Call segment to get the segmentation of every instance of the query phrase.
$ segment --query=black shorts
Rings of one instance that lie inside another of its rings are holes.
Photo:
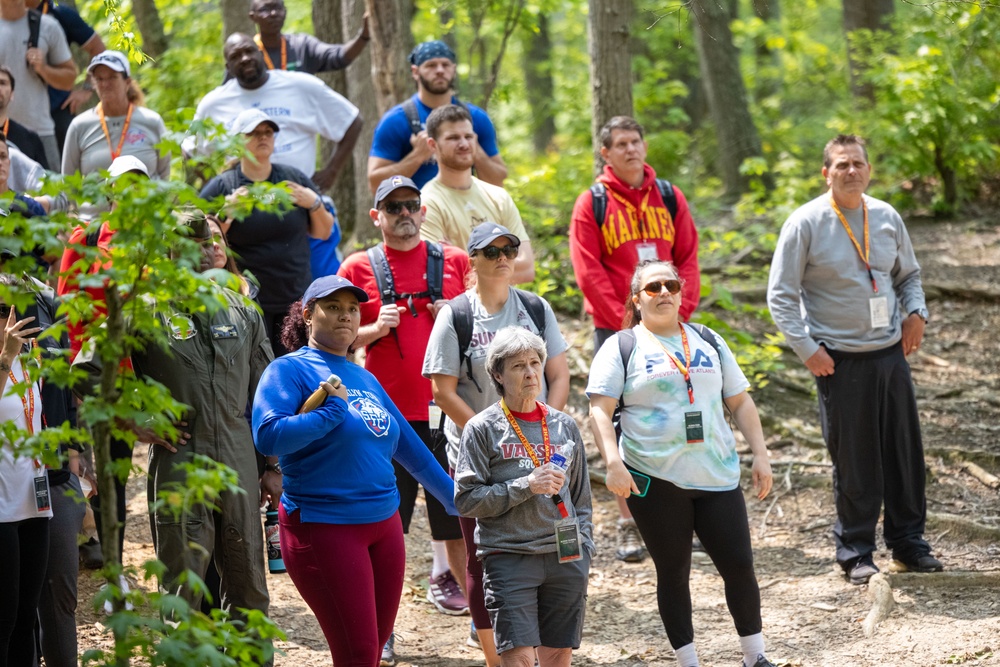
[[[458,517],[449,515],[439,500],[425,490],[424,494],[432,538],[436,541],[463,539]],[[404,533],[408,533],[418,492],[419,484],[407,470],[397,462],[393,460],[400,500],[399,511]],[[436,439],[432,437],[427,421],[408,421],[410,425],[429,449],[444,471],[448,471],[448,465],[445,441],[443,436]]]

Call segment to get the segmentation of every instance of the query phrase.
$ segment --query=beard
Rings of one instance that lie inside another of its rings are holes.
[[[430,80],[418,75],[420,86],[429,93],[437,95],[445,93],[452,89],[454,83],[455,77],[442,81],[438,79]]]
[[[419,227],[411,215],[406,217],[400,217],[393,226],[391,236],[398,240],[409,240],[419,235]]]

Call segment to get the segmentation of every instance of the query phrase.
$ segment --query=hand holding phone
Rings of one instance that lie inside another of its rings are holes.
[[[629,471],[634,482],[635,486],[638,490],[638,492],[632,490],[632,495],[639,497],[645,497],[649,489],[651,478],[644,474],[634,471]]]

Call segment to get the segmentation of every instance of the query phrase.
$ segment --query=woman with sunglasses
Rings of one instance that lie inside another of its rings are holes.
[[[587,391],[591,405],[591,424],[607,470],[606,488],[626,499],[657,570],[657,595],[660,615],[680,667],[697,667],[689,584],[692,534],[696,533],[724,580],[727,603],[737,629],[745,667],[774,667],[765,656],[758,586],[754,571],[751,541],[734,435],[723,411],[727,407],[753,452],[752,481],[758,500],[770,492],[773,481],[759,416],[747,391],[749,384],[725,342],[712,331],[680,323],[681,282],[671,262],[657,260],[640,262],[633,275],[622,329],[599,349],[591,368]],[[621,400],[621,438],[616,442],[612,417]],[[632,352],[618,341],[622,336],[632,338]]]
[[[199,195],[205,200],[225,195],[227,207],[237,205],[240,198],[246,196],[250,185],[263,182],[286,185],[290,189],[294,205],[290,210],[265,210],[255,207],[241,221],[220,214],[222,231],[226,232],[239,269],[252,273],[260,288],[257,298],[263,311],[267,333],[276,357],[287,353],[280,341],[281,327],[290,305],[296,301],[311,283],[310,238],[325,240],[330,237],[333,226],[333,215],[324,205],[318,189],[306,175],[293,167],[272,163],[278,124],[260,109],[247,109],[240,113],[233,122],[230,131],[246,138],[246,152],[233,167],[209,181]]]
[[[526,329],[544,339],[547,357],[544,367],[543,387],[537,399],[560,411],[566,406],[569,390],[569,371],[565,353],[568,345],[562,335],[550,306],[541,298],[513,288],[514,261],[518,255],[520,239],[501,224],[486,222],[472,229],[467,247],[470,257],[472,286],[439,311],[427,346],[422,373],[430,379],[435,402],[447,417],[444,426],[449,464],[453,470],[457,467],[460,438],[465,425],[473,416],[499,401],[500,397],[486,370],[487,351],[495,335],[504,327],[514,326]],[[489,614],[485,608],[481,564],[476,556],[475,519],[462,517],[460,521],[467,550],[466,592],[473,621],[488,664],[492,667],[501,663],[495,649]],[[464,356],[461,352],[455,318],[471,311],[471,338]]]

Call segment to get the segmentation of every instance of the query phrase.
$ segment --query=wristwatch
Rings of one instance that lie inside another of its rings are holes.
[[[279,462],[273,464],[269,463],[265,463],[264,470],[274,472],[278,474],[282,474],[282,470]]]
[[[909,315],[916,314],[926,323],[929,321],[929,312],[925,307],[921,307],[910,312]]]

